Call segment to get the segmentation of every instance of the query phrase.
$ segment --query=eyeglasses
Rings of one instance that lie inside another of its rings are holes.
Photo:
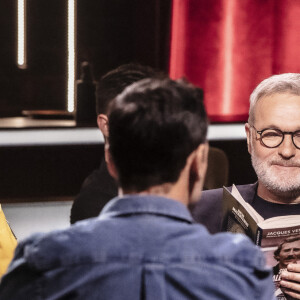
[[[249,125],[254,128],[256,132],[260,135],[260,140],[263,145],[268,148],[275,148],[279,146],[283,141],[285,137],[286,134],[291,135],[292,141],[294,145],[297,149],[300,149],[300,130],[292,132],[284,132],[278,129],[268,128],[258,131],[253,125]]]

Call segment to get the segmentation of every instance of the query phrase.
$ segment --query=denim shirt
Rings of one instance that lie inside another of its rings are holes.
[[[105,207],[99,217],[79,222],[67,229],[44,234],[36,234],[21,242],[18,246],[13,260],[0,285],[0,300],[29,299],[103,299],[107,300],[124,299],[128,300],[143,299],[181,299],[226,299],[231,300],[252,299],[273,299],[274,291],[270,269],[266,268],[263,253],[247,238],[239,234],[224,233],[212,235],[201,225],[193,223],[192,218],[186,207],[177,201],[161,197],[153,196],[127,195],[111,200]]]

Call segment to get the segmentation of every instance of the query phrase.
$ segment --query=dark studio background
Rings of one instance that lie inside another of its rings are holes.
[[[0,55],[0,123],[2,117],[21,116],[22,110],[41,109],[66,109],[66,21],[67,1],[59,0],[27,0],[28,44],[28,68],[24,70],[18,69],[16,65],[16,1],[2,0],[0,4],[0,36],[1,40]],[[92,64],[94,76],[97,80],[108,71],[124,63],[136,62],[152,66],[156,69],[168,72],[169,68],[171,9],[171,0],[132,0],[128,1],[116,0],[77,0],[77,71],[81,62],[87,60]],[[0,179],[1,183],[0,196],[1,203],[18,201],[22,198],[39,201],[42,197],[56,197],[73,196],[77,194],[85,177],[98,166],[103,154],[103,145],[84,145],[80,146],[0,147]],[[211,145],[221,148],[228,154],[230,166],[229,183],[246,183],[254,181],[255,177],[251,167],[245,140],[235,141],[213,141]]]
[[[0,4],[0,35],[1,39],[0,56],[0,116],[20,115],[22,110],[35,109],[65,109],[66,79],[67,15],[67,0],[27,0],[27,41],[28,68],[24,70],[18,69],[16,63],[16,8],[16,1],[2,0]],[[170,15],[171,0],[149,0],[145,1],[133,0],[128,1],[114,0],[77,0],[77,78],[79,78],[80,63],[85,60],[89,61],[93,66],[95,79],[121,64],[131,62],[137,62],[149,65],[160,70],[168,71]]]

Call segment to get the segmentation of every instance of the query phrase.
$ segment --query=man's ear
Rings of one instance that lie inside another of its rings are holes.
[[[251,133],[250,131],[251,127],[249,123],[246,123],[245,126],[245,130],[247,137],[247,146],[249,154],[251,154],[252,150],[251,145]]]
[[[105,144],[105,159],[107,166],[108,171],[111,176],[117,181],[118,181],[118,175],[116,167],[112,158],[111,154],[109,150],[109,145],[107,144]]]
[[[209,146],[207,142],[205,143],[200,145],[196,151],[197,151],[198,170],[199,176],[202,179],[204,184],[204,181],[207,169],[208,160],[208,156]]]
[[[205,179],[206,172],[207,168],[208,154],[208,150],[209,148],[208,143],[205,143],[198,146],[198,147],[190,157],[191,161],[190,173],[189,186],[190,202],[198,201],[199,200]]]
[[[109,134],[108,125],[108,119],[107,115],[103,114],[99,114],[97,117],[97,123],[100,130],[106,139],[106,136],[107,138]]]

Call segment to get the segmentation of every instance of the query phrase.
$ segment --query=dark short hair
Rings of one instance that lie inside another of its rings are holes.
[[[146,78],[153,77],[159,74],[162,76],[161,74],[150,67],[144,65],[133,63],[128,63],[120,66],[110,71],[101,77],[97,85],[96,94],[96,110],[97,114],[106,114],[109,103],[129,85],[135,82]]]
[[[188,156],[202,143],[206,142],[207,124],[207,117],[203,102],[203,93],[201,89],[195,87],[188,83],[181,80],[175,81],[168,79],[145,79],[129,86],[112,102],[108,112],[109,124],[109,140],[110,152],[117,169],[119,177],[119,184],[123,189],[138,191],[142,191],[152,186],[157,185],[176,182],[186,163]]]
[[[288,243],[292,243],[292,242],[300,240],[300,235],[295,235],[297,236],[291,236],[287,238],[282,242],[278,245],[278,247],[274,252],[274,257],[277,261],[279,259],[277,258],[279,255],[284,244]]]

